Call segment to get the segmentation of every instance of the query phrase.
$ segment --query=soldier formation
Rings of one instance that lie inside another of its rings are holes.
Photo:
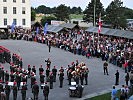
[[[46,65],[46,70],[44,70],[43,65],[40,65],[40,66],[37,70],[35,65],[33,67],[30,65],[26,66],[29,68],[25,69],[24,70],[23,65],[22,58],[16,54],[13,53],[9,60],[9,61],[5,60],[5,54],[2,59],[3,59],[7,62],[11,61],[10,62],[10,71],[4,69],[4,67],[1,63],[0,66],[0,98],[3,98],[4,95],[1,94],[5,94],[6,98],[5,100],[10,100],[10,94],[12,90],[13,96],[13,100],[17,100],[18,97],[17,96],[19,89],[21,92],[22,96],[22,100],[26,100],[26,96],[28,88],[27,85],[28,85],[27,81],[30,80],[31,84],[30,83],[33,95],[33,99],[35,100],[38,100],[39,90],[39,85],[43,89],[43,93],[44,97],[45,100],[48,100],[49,90],[54,88],[53,85],[57,80],[57,75],[59,78],[59,83],[60,81],[59,87],[63,89],[64,73],[66,69],[68,81],[69,85],[71,85],[71,82],[74,81],[78,84],[84,85],[84,80],[86,85],[89,83],[87,82],[88,74],[89,70],[88,69],[83,62],[81,63],[79,63],[77,59],[75,63],[74,62],[66,68],[61,67],[58,71],[55,65],[52,69],[51,66],[51,61],[49,57],[46,61],[45,59]],[[39,84],[39,83],[36,78],[37,73],[35,72],[39,71],[40,81],[40,85]],[[8,53],[11,55],[9,51]],[[12,57],[12,61],[11,59]],[[49,82],[49,86],[48,84]]]

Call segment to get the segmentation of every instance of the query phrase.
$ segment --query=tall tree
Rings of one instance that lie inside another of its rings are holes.
[[[90,1],[87,7],[83,13],[84,13],[84,18],[83,19],[88,22],[95,22],[94,21],[94,7],[95,7],[95,13],[96,11],[95,18],[98,23],[98,21],[99,16],[100,12],[102,17],[104,15],[104,11],[103,4],[99,1],[101,0],[91,0],[91,3]],[[93,24],[94,24],[95,23],[93,23]],[[95,6],[94,6],[94,5],[95,5]]]
[[[43,5],[39,6],[36,8],[36,13],[51,14],[51,12],[52,12],[50,7],[47,7]]]
[[[71,14],[81,14],[82,12],[82,11],[81,7],[72,7],[71,12]]]
[[[113,0],[107,8],[106,11],[105,23],[110,24],[112,24],[110,25],[114,28],[126,27],[126,16],[125,18],[123,9],[122,5],[123,7],[123,2],[120,1],[122,0],[114,0],[114,2]]]
[[[69,18],[69,14],[68,7],[63,4],[62,4],[57,7],[55,15],[58,20],[63,21],[67,21]]]
[[[36,13],[33,7],[31,7],[31,21],[34,21],[36,18]]]
[[[53,16],[44,16],[41,20],[41,24],[44,25],[45,25],[46,21],[49,25],[51,24],[51,20],[55,20],[57,19]]]

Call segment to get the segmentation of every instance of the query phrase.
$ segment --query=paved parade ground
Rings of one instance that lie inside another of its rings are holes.
[[[51,60],[51,69],[55,66],[58,68],[56,69],[60,69],[61,65],[63,68],[67,68],[67,65],[72,63],[74,61],[79,60],[79,62],[84,62],[89,69],[90,70],[88,80],[88,85],[84,85],[83,98],[90,94],[97,93],[101,91],[110,89],[113,87],[111,86],[115,84],[115,74],[117,69],[119,70],[120,74],[120,84],[124,84],[125,83],[124,80],[125,74],[123,69],[118,67],[111,64],[109,64],[109,75],[104,75],[103,70],[103,62],[101,59],[95,58],[91,58],[89,59],[83,56],[77,55],[75,55],[69,52],[59,49],[60,48],[51,47],[51,51],[49,54],[48,49],[48,47],[44,44],[37,43],[33,42],[29,42],[21,40],[0,40],[0,45],[5,47],[9,49],[12,53],[20,54],[20,55],[23,59],[23,68],[27,69],[27,65],[30,64],[31,66],[35,65],[37,69],[37,78],[38,84],[40,83],[39,78],[39,74],[38,70],[41,64],[42,64],[44,69],[46,68],[46,64],[44,60],[47,60],[49,57]],[[65,70],[65,77],[63,85],[63,88],[59,88],[59,80],[57,75],[57,80],[54,84],[54,85],[53,89],[50,89],[49,100],[74,100],[79,98],[77,98],[69,97],[68,87],[69,88],[66,72]],[[28,79],[28,84],[27,97],[33,97],[30,86],[30,79]],[[39,100],[43,100],[44,96],[43,97],[43,92],[40,88],[39,95]],[[18,94],[17,100],[22,100],[21,94],[20,90]],[[9,71],[9,64],[4,64],[4,69],[8,69]],[[13,100],[12,93],[11,91],[10,100]]]

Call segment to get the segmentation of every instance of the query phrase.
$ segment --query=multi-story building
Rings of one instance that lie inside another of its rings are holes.
[[[13,22],[15,25],[16,26],[22,26],[24,28],[31,28],[31,9],[30,0],[0,0],[0,28],[7,28],[8,24],[9,25],[11,26]]]

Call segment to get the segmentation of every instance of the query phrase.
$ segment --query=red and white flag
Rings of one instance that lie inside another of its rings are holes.
[[[99,25],[98,33],[102,32],[101,31],[102,24],[101,17],[101,12],[99,15],[99,21],[98,25]]]

